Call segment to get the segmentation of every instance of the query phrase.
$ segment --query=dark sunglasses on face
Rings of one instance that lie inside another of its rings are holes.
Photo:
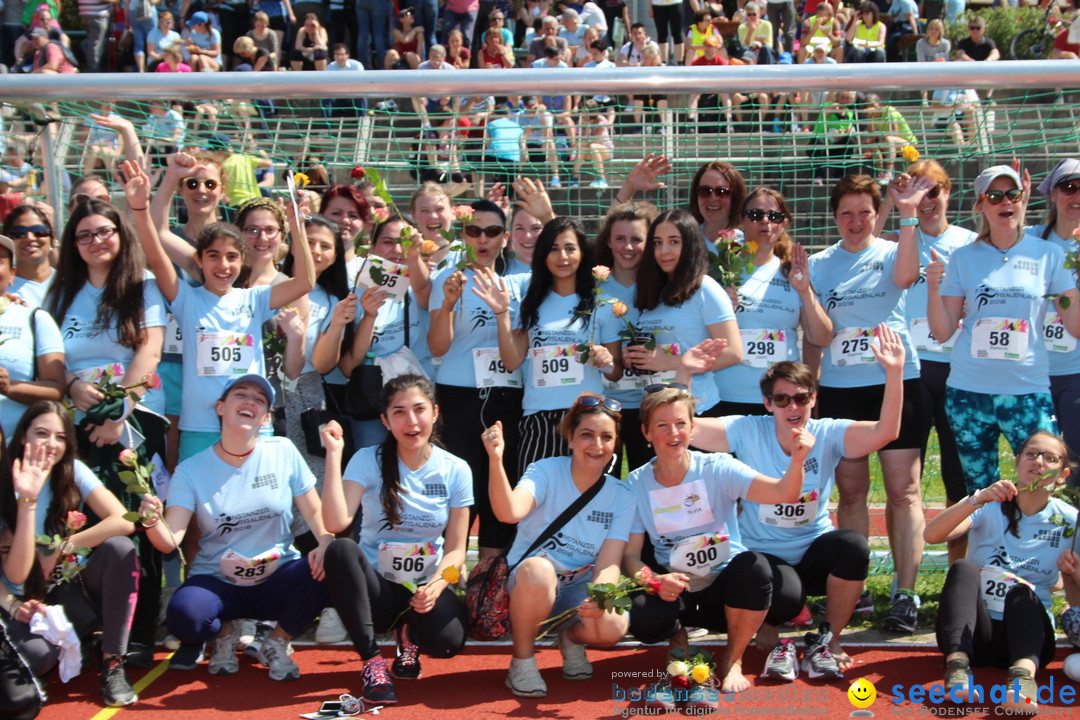
[[[779,408],[787,408],[793,400],[800,406],[805,406],[809,404],[813,397],[812,393],[803,391],[792,395],[781,393],[776,393],[768,396],[774,405]]]
[[[1074,181],[1067,181],[1056,186],[1057,189],[1061,191],[1064,195],[1071,196],[1080,191],[1080,182]]]
[[[493,239],[501,236],[505,234],[505,228],[497,225],[493,225],[482,228],[476,225],[465,225],[463,229],[466,236],[473,238],[479,238],[482,234]]]
[[[753,208],[744,211],[743,215],[751,222],[759,222],[766,217],[769,222],[778,224],[784,222],[786,218],[783,212],[772,210],[766,211],[759,208]]]
[[[970,30],[982,30],[983,28],[982,26],[978,25],[971,25],[967,28]]]
[[[609,410],[616,412],[620,412],[622,408],[621,403],[613,399],[602,396],[594,395],[582,395],[577,399],[576,404],[585,407],[596,407],[601,405]]]
[[[1011,203],[1018,203],[1023,197],[1023,190],[1019,189],[1012,189],[1007,191],[997,190],[990,190],[983,194],[980,199],[985,199],[990,205],[1000,205],[1007,197]]]
[[[936,185],[926,193],[926,198],[931,199],[936,199],[944,189],[944,185],[940,184]]]
[[[704,198],[715,194],[719,198],[727,197],[731,195],[732,191],[730,187],[716,187],[705,185],[699,185],[696,191],[698,196]]]
[[[42,224],[27,226],[18,225],[11,228],[7,235],[14,240],[24,239],[27,235],[32,234],[38,237],[50,237],[51,233],[48,227]]]
[[[661,383],[648,385],[643,388],[643,395],[649,395],[670,388],[679,390],[688,391],[688,388],[685,384],[673,382],[671,383]]]
[[[219,185],[219,181],[209,178],[200,180],[199,178],[189,177],[182,181],[183,185],[190,191],[196,191],[199,187],[200,183],[209,191],[214,190]]]

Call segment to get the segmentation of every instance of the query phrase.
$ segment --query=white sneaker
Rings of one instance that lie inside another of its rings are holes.
[[[297,680],[301,677],[299,669],[289,656],[289,644],[286,638],[278,636],[276,637],[267,637],[262,643],[258,654],[260,662],[269,668],[269,675],[272,680],[279,681]]]
[[[337,643],[346,640],[348,636],[347,632],[342,623],[339,615],[335,608],[327,608],[323,609],[315,634],[315,639],[317,643],[324,644]]]
[[[546,685],[539,672],[535,657],[530,657],[515,664],[512,662],[505,682],[514,695],[522,697],[544,697],[547,693]]]
[[[559,648],[563,658],[563,678],[570,680],[590,680],[593,676],[593,669],[587,657],[585,646],[564,641],[560,636]]]
[[[223,636],[219,636],[215,639],[212,654],[209,661],[209,672],[213,675],[234,674],[238,672],[239,666],[237,655],[237,650],[240,637],[239,623],[233,622],[229,633]]]
[[[253,643],[257,633],[257,629],[255,620],[247,618],[234,620],[234,624],[238,627],[238,640],[240,648],[245,648]]]

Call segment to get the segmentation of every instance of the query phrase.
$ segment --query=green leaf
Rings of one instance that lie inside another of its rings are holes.
[[[35,543],[39,545],[47,545],[52,542],[52,538],[48,535],[43,534],[35,535]]]
[[[79,547],[74,550],[74,554],[80,556],[86,556],[90,554],[92,548],[83,547]]]
[[[366,174],[366,178],[373,182],[375,186],[375,193],[388,204],[392,204],[392,200],[387,190],[385,182],[376,169],[372,167],[365,168]]]
[[[452,231],[440,228],[438,232],[441,237],[449,243],[454,243],[455,237]]]
[[[1058,302],[1061,309],[1068,309],[1071,303],[1071,298],[1063,296],[1059,298]]]
[[[375,283],[381,286],[384,282],[385,274],[379,266],[373,264],[370,267],[369,272],[372,279]]]
[[[133,471],[129,470],[123,470],[125,471],[120,471],[117,475],[120,480],[125,483],[130,483],[138,481],[138,477]]]
[[[400,584],[414,594],[417,592],[418,586],[414,583],[407,581],[400,583]]]
[[[128,512],[123,514],[122,517],[126,521],[134,523],[139,521],[140,517],[138,513],[133,511]]]

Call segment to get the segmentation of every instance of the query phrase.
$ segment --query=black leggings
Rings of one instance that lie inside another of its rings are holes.
[[[682,5],[681,4],[661,6],[654,5],[652,8],[658,43],[668,43],[670,34],[672,44],[683,44]],[[667,58],[661,58],[663,62],[667,63]],[[677,61],[682,59],[676,57]]]
[[[791,566],[776,556],[765,554],[773,572],[773,592],[772,603],[765,622],[771,625],[777,626],[799,615],[808,595],[826,595],[827,581],[830,575],[846,581],[864,581],[867,577],[870,552],[867,539],[857,532],[849,529],[841,529],[825,533],[813,541],[797,565]]]
[[[945,411],[945,388],[951,364],[928,360],[922,360],[920,382],[922,398],[921,416],[922,420],[922,457],[924,462],[931,427],[936,428],[939,441],[941,472],[948,500],[955,503],[967,496],[967,488],[954,435]]]
[[[1007,668],[1026,658],[1042,668],[1049,663],[1055,653],[1055,635],[1048,616],[1040,600],[1030,588],[1018,582],[1004,597],[1003,620],[992,620],[982,597],[979,567],[969,560],[963,559],[955,562],[949,569],[941,594],[936,629],[938,647],[945,656],[957,652],[966,652],[973,666],[991,666]]]
[[[355,541],[342,538],[330,542],[323,562],[326,573],[325,584],[332,601],[360,656],[364,661],[380,655],[374,636],[389,630],[396,619],[409,605],[412,595],[404,586],[385,579],[370,564]],[[466,641],[466,615],[464,606],[452,588],[447,587],[439,596],[432,610],[423,614],[410,610],[403,615],[399,624],[409,627],[409,640],[419,646],[422,652],[430,657],[449,658],[460,652]]]
[[[717,576],[711,585],[699,591],[682,593],[676,601],[665,601],[655,594],[635,593],[630,614],[630,633],[641,642],[648,644],[657,643],[672,637],[681,626],[704,627],[715,632],[727,632],[724,607],[758,611],[770,608],[772,593],[772,573],[766,556],[756,552],[746,551],[735,556]]]

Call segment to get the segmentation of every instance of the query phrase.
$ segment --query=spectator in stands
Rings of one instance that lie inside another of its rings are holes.
[[[531,41],[531,36],[535,28],[535,24],[548,15],[550,8],[550,0],[526,0],[526,2],[518,4],[514,19],[515,23],[514,32],[514,47],[524,47],[527,39]]]
[[[571,95],[550,95],[541,97],[542,105],[553,119],[557,128],[561,129],[566,139],[567,145],[572,148],[575,144],[576,132],[576,125],[573,115],[576,108],[576,97]],[[551,67],[549,68],[567,67],[566,63],[560,59],[554,46],[545,47],[545,58],[534,62],[532,67],[537,68]],[[552,187],[558,187],[560,182],[556,171],[552,180]]]
[[[310,65],[317,71],[325,70],[328,59],[328,34],[315,13],[306,13],[303,26],[297,31],[293,49],[290,55],[290,63],[293,71],[299,71]]]
[[[846,31],[846,36],[848,47],[845,58],[845,62],[866,63],[885,61],[885,53],[884,49],[887,29],[884,23],[880,21],[879,9],[873,0],[864,0],[860,6],[858,14],[852,17],[848,24]]]
[[[951,41],[945,37],[943,21],[936,18],[929,21],[924,37],[920,38],[916,45],[917,61],[922,62],[938,62],[949,61],[951,54]]]
[[[349,98],[331,99],[327,98],[321,101],[325,117],[353,117],[364,112],[367,108],[367,98]],[[327,67],[327,71],[340,72],[344,71],[357,72],[366,70],[362,64],[349,56],[348,46],[343,43],[333,45],[333,61]]]
[[[693,65],[695,60],[704,56],[705,38],[714,37],[718,42],[714,47],[722,47],[723,39],[716,27],[712,25],[712,15],[708,9],[702,9],[694,12],[694,21],[686,31],[685,40],[686,53],[682,63],[689,65]],[[725,49],[720,55],[726,65],[726,50]],[[707,65],[720,64],[708,61]]]
[[[452,109],[456,101],[450,97],[443,97],[439,98],[412,98],[412,102],[417,114],[423,118],[423,122],[428,122],[427,115],[434,115]],[[446,62],[446,49],[440,45],[430,47],[427,60],[418,65],[418,70],[455,70],[454,66]]]
[[[30,31],[31,42],[34,48],[33,66],[32,73],[51,74],[75,74],[78,70],[69,57],[69,53],[63,45],[57,41],[50,40],[48,33],[44,28],[35,28]]]
[[[256,46],[269,52],[271,60],[276,68],[281,58],[281,45],[278,33],[271,29],[269,16],[265,12],[259,11],[253,15],[253,29],[248,32],[247,36],[252,38]]]
[[[33,48],[29,33],[29,31],[39,27],[45,29],[48,33],[49,39],[61,42],[66,47],[70,48],[70,39],[63,31],[59,23],[53,15],[51,6],[46,3],[40,3],[33,15],[33,19],[26,33],[20,36],[15,43],[15,57],[17,61],[25,57]]]
[[[188,73],[193,71],[190,65],[183,62],[183,56],[181,50],[177,47],[170,47],[167,48],[160,53],[162,60],[155,66],[155,72],[162,73],[171,72]]]
[[[813,131],[813,136],[808,154],[812,160],[819,161],[815,163],[814,185],[823,185],[828,177],[843,177],[847,171],[846,163],[854,151],[856,120],[852,105],[855,99],[854,91],[841,91],[836,93],[835,100],[823,108]]]
[[[630,28],[629,34],[630,40],[623,45],[616,57],[616,65],[620,67],[631,66],[640,66],[643,61],[643,52],[646,46],[652,43],[643,23],[635,23]]]
[[[357,59],[367,68],[379,68],[378,60],[384,59],[387,51],[390,31],[389,23],[392,4],[383,0],[356,0],[356,9],[358,22]]]
[[[425,52],[424,38],[425,32],[424,27],[415,25],[416,18],[413,9],[405,8],[397,15],[396,24],[392,31],[392,38],[394,42],[394,47],[387,51],[384,65],[385,69],[416,69],[423,60]]]
[[[668,105],[667,94],[642,94],[632,96],[632,110],[635,127],[628,129],[633,133],[652,133],[654,126],[644,124],[644,108],[656,109],[660,114],[658,122],[660,128],[666,127],[666,112]],[[660,49],[656,44],[649,44],[643,51],[643,58],[642,67],[659,67],[663,65],[663,61]]]
[[[557,17],[562,25],[558,35],[567,41],[571,55],[575,54],[579,48],[583,47],[585,43],[584,34],[587,28],[580,22],[580,16],[578,12],[572,8],[568,8]]]
[[[653,19],[657,34],[657,41],[660,53],[661,64],[668,64],[669,60],[668,49],[669,36],[674,46],[674,64],[682,63],[682,42],[684,30],[682,20],[682,0],[650,0],[649,17]]]
[[[616,67],[616,64],[609,59],[606,46],[602,42],[596,42],[589,46],[590,60],[583,66],[586,68],[597,68],[604,69]],[[610,95],[594,95],[593,98],[600,106],[605,107],[613,105],[615,101]]]
[[[1051,53],[1051,59],[1066,59],[1073,60],[1080,59],[1080,43],[1070,41],[1070,32],[1071,28],[1068,27],[1056,34]]]
[[[583,44],[575,50],[572,56],[572,62],[569,63],[570,66],[579,68],[583,67],[592,60],[589,50],[592,44],[600,41],[601,34],[596,28],[586,28],[583,37]]]
[[[919,15],[919,9],[915,0],[893,0],[888,12],[892,19],[886,43],[886,59],[890,62],[899,62],[903,60],[898,42],[906,35],[914,35],[920,32]]]
[[[936,130],[945,130],[959,149],[976,140],[978,121],[981,116],[979,96],[974,89],[944,89],[934,91],[930,100],[930,109],[934,112]]]
[[[818,4],[814,15],[804,22],[801,44],[797,57],[799,64],[804,64],[819,44],[826,50],[826,55],[830,55],[837,63],[843,60],[843,47],[844,29],[840,21],[836,18],[832,4],[826,0]]]
[[[546,37],[554,37],[561,56],[565,58],[569,57],[569,45],[566,39],[558,36],[559,28],[559,20],[552,16],[545,16],[542,21],[540,34],[530,43],[526,60],[526,65],[531,66],[533,62],[543,57],[543,52]]]
[[[731,100],[728,93],[708,93],[703,95],[693,94],[688,99],[688,116],[691,122],[697,120],[697,109],[704,103],[703,107],[712,109],[722,107],[726,115],[730,110]],[[722,45],[722,40],[715,36],[709,35],[702,39],[703,54],[689,63],[693,66],[720,66],[728,64]],[[689,58],[692,54],[689,50],[687,54]],[[720,119],[715,117],[714,121]]]
[[[484,69],[514,68],[515,62],[513,49],[509,44],[505,43],[503,35],[495,29],[493,29],[485,33],[483,44],[478,52],[478,67]],[[567,67],[564,62],[563,67]]]
[[[355,9],[355,0],[327,0],[326,4],[327,16],[327,27],[330,33],[331,48],[336,43],[344,43],[350,47],[350,52],[356,47],[357,21]]]
[[[608,44],[614,47],[616,40],[616,20],[621,21],[623,32],[628,32],[631,27],[630,15],[628,7],[624,0],[600,0],[600,6],[604,14],[608,29],[607,38]]]
[[[554,138],[554,119],[552,114],[537,96],[526,96],[523,101],[524,107],[516,119],[523,130],[527,154],[526,156],[530,164],[537,168],[547,162],[551,176],[549,187],[558,189],[562,184],[559,176],[558,161]]]
[[[216,72],[221,70],[220,60],[221,56],[221,38],[220,31],[210,26],[210,19],[207,13],[200,11],[193,14],[187,22],[183,37],[185,43],[184,58],[194,71]]]
[[[274,71],[276,67],[270,57],[270,52],[263,48],[257,47],[251,37],[245,35],[236,39],[233,47],[233,51],[237,64],[233,67],[233,71],[244,72]]]
[[[111,7],[109,0],[78,0],[78,9],[79,15],[87,34],[83,44],[83,55],[86,65],[87,72],[101,72],[110,25]]]
[[[994,41],[985,34],[986,26],[986,20],[980,15],[974,15],[968,22],[969,36],[958,41],[957,46],[956,60],[969,62],[990,61],[997,61],[1001,59],[1001,55]],[[990,100],[993,93],[993,88],[986,90],[985,99]]]
[[[290,0],[255,0],[252,8],[257,14],[261,12],[267,16],[270,29],[276,34],[279,48],[284,47],[286,32],[289,27],[297,24]],[[281,61],[280,54],[277,61]]]
[[[477,175],[477,196],[484,197],[485,176],[491,176],[494,182],[509,185],[519,174],[522,160],[526,155],[524,132],[520,124],[509,116],[506,105],[496,105],[493,116],[484,127],[484,156]]]
[[[173,29],[174,17],[171,12],[163,11],[158,14],[158,25],[148,33],[146,41],[147,70],[153,71],[158,63],[163,60],[162,52],[165,48],[172,47],[179,48],[182,44],[182,37]]]
[[[480,39],[481,44],[485,42],[487,35],[491,32],[496,32],[502,36],[502,42],[510,48],[514,48],[514,39],[513,34],[506,26],[506,15],[502,10],[496,9],[491,12],[488,17],[488,29],[484,31]]]
[[[595,178],[588,186],[595,188],[606,188],[608,185],[605,174],[605,163],[611,160],[614,144],[611,135],[611,129],[614,121],[611,109],[602,107],[592,98],[583,102],[578,135],[579,141],[573,164],[573,175],[571,179],[570,187],[578,187],[582,164],[586,159],[592,164]],[[657,50],[657,60],[659,55]]]
[[[161,0],[124,0],[123,4],[127,27],[132,33],[133,45],[133,53],[137,71],[146,72],[146,44],[149,33],[156,28],[158,11],[156,6]],[[148,13],[145,17],[141,16],[143,12],[148,9]]]
[[[443,13],[443,33],[448,32],[453,29],[460,29],[463,35],[464,43],[467,47],[472,47],[473,34],[480,5],[480,0],[447,0]]]
[[[460,30],[455,29],[447,33],[447,43],[445,47],[446,61],[454,67],[458,69],[465,69],[469,67],[471,56],[471,50],[463,45],[463,36]]]
[[[768,20],[773,29],[771,44],[777,54],[784,52],[793,53],[797,24],[797,11],[793,0],[767,0],[766,4]],[[782,36],[784,43],[779,42]]]
[[[163,164],[163,159],[178,151],[183,145],[186,129],[185,123],[180,112],[172,106],[170,100],[150,104],[149,110],[150,116],[145,124],[141,127],[140,135],[148,144],[147,155],[155,167]]]
[[[873,92],[865,95],[865,114],[869,121],[869,136],[863,141],[868,143],[879,172],[879,179],[891,180],[898,151],[907,145],[914,145],[917,141],[905,118],[895,106],[883,104],[879,96]]]
[[[746,3],[743,8],[746,18],[737,29],[737,39],[740,50],[738,54],[741,58],[748,51],[754,54],[756,64],[775,64],[776,55],[773,50],[773,27],[771,21],[761,19],[760,5],[756,2],[752,1]]]

